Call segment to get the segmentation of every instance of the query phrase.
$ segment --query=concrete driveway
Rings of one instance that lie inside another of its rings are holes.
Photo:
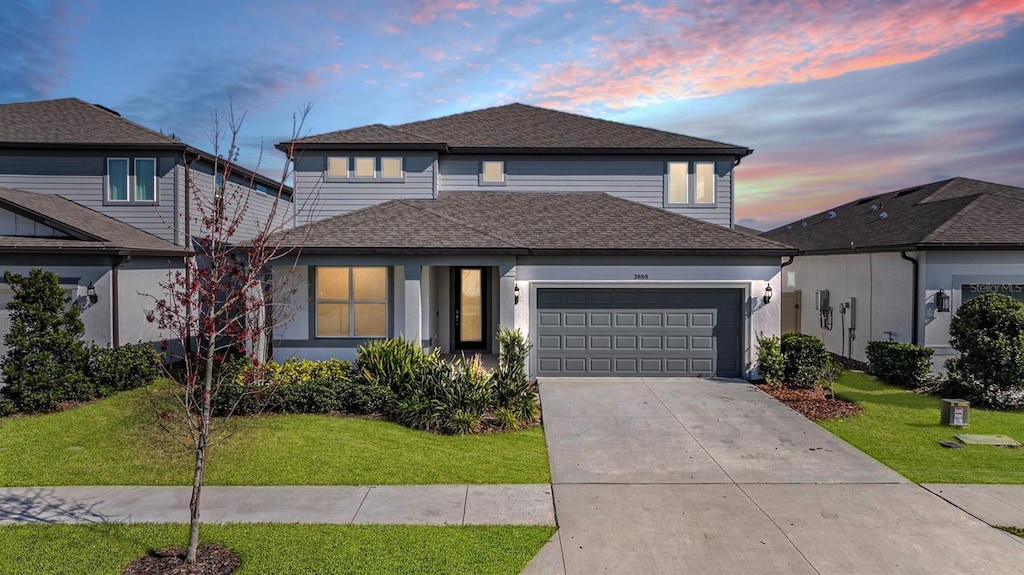
[[[528,569],[526,573],[734,573],[1024,573],[1024,547],[1018,539],[994,529],[902,477],[745,382],[688,379],[546,379],[540,383],[559,532]]]

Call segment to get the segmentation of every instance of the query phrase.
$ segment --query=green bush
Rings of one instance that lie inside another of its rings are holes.
[[[494,375],[495,408],[506,410],[500,416],[507,418],[509,414],[514,415],[517,421],[513,427],[534,422],[539,415],[538,391],[536,381],[528,379],[526,363],[528,354],[532,346],[519,330],[503,329],[498,332],[500,351],[498,367]],[[499,417],[495,413],[495,420]]]
[[[962,304],[950,323],[950,343],[961,355],[947,361],[947,392],[982,405],[999,409],[1024,409],[1024,304],[1002,294],[986,294]]]
[[[438,352],[428,353],[419,345],[400,338],[374,340],[362,346],[357,350],[356,367],[357,375],[363,384],[377,389],[377,393],[383,393],[381,389],[388,389],[398,396],[406,395],[408,389],[416,385],[424,370],[439,360]]]
[[[784,380],[785,366],[785,358],[782,353],[780,345],[780,337],[776,336],[766,336],[762,334],[758,334],[756,340],[757,344],[758,364],[758,369],[761,376],[767,384],[774,386],[781,386]]]
[[[831,383],[835,373],[832,361],[821,340],[811,335],[795,333],[787,333],[782,336],[780,343],[780,349],[784,359],[783,380],[787,385],[798,388],[812,388],[822,385]]]
[[[82,340],[84,329],[78,306],[71,303],[56,274],[39,269],[31,269],[27,277],[6,271],[2,279],[14,290],[14,296],[7,306],[10,313],[10,327],[5,339],[7,354],[1,362],[5,385],[2,390],[4,397],[11,402],[16,410],[27,412],[55,411],[63,400],[91,400],[93,393],[85,377],[86,350]]]
[[[88,349],[88,359],[86,369],[86,375],[93,392],[93,397],[105,397],[115,393],[148,385],[159,375],[161,356],[151,345],[144,343],[128,344],[115,348],[92,346]]]
[[[353,413],[370,413],[361,409],[367,403],[354,381],[351,364],[337,359],[318,361],[291,359],[283,363],[270,362],[257,371],[243,359],[225,367],[232,374],[226,377],[214,399],[214,414],[221,416],[229,414],[250,415],[262,412],[273,413],[304,413],[319,414],[342,411]]]
[[[931,378],[931,358],[934,352],[931,348],[919,345],[882,341],[869,341],[866,351],[872,375],[889,384],[914,389],[926,386]]]

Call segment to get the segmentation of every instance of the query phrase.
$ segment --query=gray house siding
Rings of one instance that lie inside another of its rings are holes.
[[[195,162],[188,172],[193,188],[182,195],[187,197],[191,222],[189,231],[194,238],[202,234],[202,216],[196,205],[197,193],[206,198],[215,198],[215,178],[212,164],[205,162]],[[276,197],[277,189],[269,190],[272,195],[252,190],[248,192],[248,205],[242,221],[235,235],[236,240],[250,239],[264,227],[270,217]],[[282,200],[274,216],[275,220],[270,229],[275,232],[290,226],[294,215],[292,201]],[[233,174],[228,183],[229,188],[248,188],[252,184],[245,176]],[[185,171],[182,166],[181,182],[185,179],[184,175]],[[228,191],[226,197],[232,198],[232,191]],[[184,198],[181,202],[183,210]],[[231,217],[230,210],[227,217]]]
[[[0,153],[0,186],[32,192],[59,195],[169,241],[175,241],[175,167],[178,161],[176,157],[142,152],[79,153],[74,155],[40,154],[19,151],[15,153]],[[157,204],[118,205],[104,204],[105,187],[104,177],[107,157],[157,157],[158,189]]]
[[[439,163],[439,191],[469,191],[580,192],[602,192],[731,228],[733,207],[732,162],[709,157],[593,156],[491,156],[441,155]],[[716,161],[716,204],[712,206],[668,206],[665,201],[666,167],[668,161]],[[484,184],[480,182],[481,161],[498,160],[505,162],[506,181],[502,184]]]
[[[421,153],[386,151],[346,151],[334,153],[306,153],[295,160],[295,203],[298,223],[302,224],[346,213],[398,198],[429,199],[435,197],[434,175],[436,155],[432,153]],[[370,181],[353,178],[342,179],[326,177],[327,156],[337,156],[350,158],[361,157],[387,157],[403,157],[404,181]]]

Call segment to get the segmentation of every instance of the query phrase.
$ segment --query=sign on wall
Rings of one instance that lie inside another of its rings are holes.
[[[1019,301],[1024,302],[1024,283],[968,283],[961,286],[962,301],[965,302],[979,296],[990,293],[997,293],[1009,296]]]

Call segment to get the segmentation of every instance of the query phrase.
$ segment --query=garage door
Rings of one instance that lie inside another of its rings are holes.
[[[544,288],[537,291],[536,319],[538,376],[717,376],[738,377],[741,371],[742,290],[634,289],[564,289]]]

